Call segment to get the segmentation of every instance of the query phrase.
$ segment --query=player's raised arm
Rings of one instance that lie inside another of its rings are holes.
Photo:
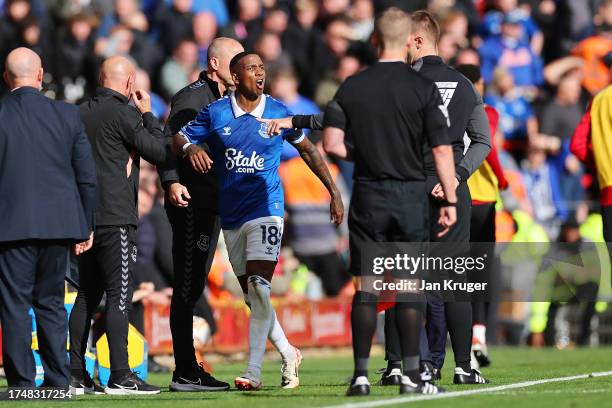
[[[341,194],[334,181],[324,160],[318,150],[310,141],[310,140],[304,137],[301,141],[294,143],[294,145],[300,154],[302,158],[314,174],[320,179],[327,189],[331,196],[331,202],[330,206],[331,220],[335,225],[339,225],[342,222],[344,214],[344,207],[342,201]]]
[[[173,151],[177,154],[181,154],[190,162],[192,166],[197,172],[204,173],[208,172],[212,167],[213,162],[204,149],[199,146],[209,135],[210,116],[208,107],[204,107],[198,114],[195,119],[191,121],[186,125],[177,133],[173,137]]]

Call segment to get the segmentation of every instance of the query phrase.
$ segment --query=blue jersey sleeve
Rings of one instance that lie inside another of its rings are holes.
[[[181,128],[180,133],[192,143],[197,144],[203,143],[205,139],[209,136],[210,132],[210,113],[208,105],[200,111],[194,120],[191,121]]]

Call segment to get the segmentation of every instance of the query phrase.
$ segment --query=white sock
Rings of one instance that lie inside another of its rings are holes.
[[[477,324],[473,326],[473,338],[477,340],[478,342],[482,344],[486,344],[486,326],[481,324]]]
[[[265,279],[259,276],[250,276],[247,283],[248,289],[248,295],[251,311],[249,325],[249,345],[250,351],[248,365],[248,369],[256,378],[261,378],[261,371],[263,359],[265,352],[266,342],[272,326],[274,313],[270,301],[270,283]]]
[[[277,316],[274,310],[272,310],[273,316],[273,322],[271,326],[271,329],[268,335],[268,338],[273,345],[281,355],[283,359],[288,360],[292,360],[296,358],[296,353],[294,348],[289,342],[284,332],[284,331],[277,318]],[[250,302],[246,293],[245,296],[245,302],[250,309]]]
[[[277,318],[276,314],[273,309],[273,320],[271,329],[269,333],[268,338],[272,343],[281,355],[285,360],[292,360],[296,358],[295,348],[290,344]]]

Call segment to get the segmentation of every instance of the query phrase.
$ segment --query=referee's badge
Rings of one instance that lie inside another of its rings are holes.
[[[267,132],[267,127],[268,127],[267,123],[260,123],[260,128],[258,132],[260,136],[267,139],[271,137],[270,136]]]

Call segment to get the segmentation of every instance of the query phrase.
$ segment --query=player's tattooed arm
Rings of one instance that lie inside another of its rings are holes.
[[[336,225],[340,225],[344,216],[344,209],[341,194],[333,179],[325,161],[318,150],[316,146],[312,144],[308,138],[304,138],[301,142],[294,144],[300,155],[304,161],[315,175],[320,179],[330,194],[331,198],[330,210],[331,216],[331,221]]]

